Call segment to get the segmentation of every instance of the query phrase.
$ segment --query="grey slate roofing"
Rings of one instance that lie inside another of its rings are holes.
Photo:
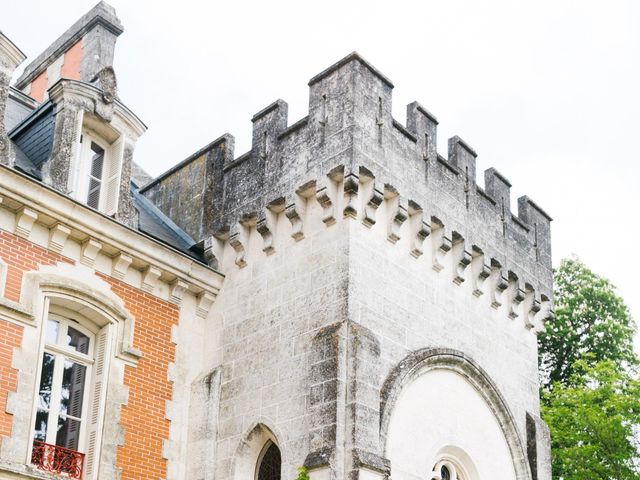
[[[55,110],[52,102],[48,101],[40,106],[29,115],[9,133],[9,137],[13,142],[28,158],[35,167],[39,169],[41,165],[49,159],[53,145],[53,136],[55,124]]]
[[[48,161],[52,149],[55,123],[55,109],[53,103],[48,101],[44,103],[28,115],[8,133],[16,154],[14,168],[24,173],[37,181],[42,181],[42,166]],[[203,254],[195,245],[195,241],[169,218],[165,215],[149,200],[138,193],[138,185],[133,182],[146,183],[152,178],[143,169],[134,162],[132,166],[136,173],[130,189],[139,220],[138,225],[139,231],[181,252],[202,263],[206,264]],[[12,103],[13,99],[9,98],[7,104]]]
[[[136,185],[132,181],[131,188],[131,193],[134,201],[134,205],[138,212],[139,224],[138,228],[142,232],[178,250],[203,263],[206,263],[202,254],[194,246],[196,242],[185,232],[168,217],[161,212],[154,204],[140,193]]]

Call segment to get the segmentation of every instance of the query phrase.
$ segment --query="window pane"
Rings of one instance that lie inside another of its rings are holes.
[[[39,391],[39,408],[43,410],[48,410],[50,406],[51,398],[52,384],[54,368],[55,358],[52,354],[44,353],[43,358]]]
[[[86,373],[86,367],[66,359],[64,365],[62,388],[61,392],[60,415],[70,415],[79,418],[81,417]]]
[[[258,474],[258,480],[281,480],[281,455],[279,449],[275,444],[271,444],[265,453],[260,464]]]
[[[47,428],[48,422],[49,413],[45,411],[38,409],[36,414],[36,418],[34,432],[34,439],[44,442],[46,439]]]
[[[92,153],[91,166],[91,176],[101,180],[102,174],[104,159],[104,150],[99,146],[92,141],[91,148]]]
[[[67,330],[66,345],[73,347],[77,351],[81,353],[87,354],[89,350],[89,342],[90,340],[88,336],[69,326]]]
[[[87,204],[91,207],[98,208],[100,196],[100,182],[92,177],[90,180],[89,190],[87,200]]]
[[[81,422],[67,417],[60,416],[58,419],[58,429],[56,437],[56,445],[73,450],[77,451],[78,449],[80,433],[80,428]]]
[[[57,343],[58,334],[59,328],[59,322],[55,320],[49,319],[48,318],[46,326],[45,337],[46,342],[52,344]]]

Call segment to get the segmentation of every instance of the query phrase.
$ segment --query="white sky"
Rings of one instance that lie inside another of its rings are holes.
[[[328,0],[316,1],[148,1],[110,0],[126,28],[117,45],[115,66],[121,98],[150,128],[138,143],[135,159],[152,174],[160,173],[227,131],[236,137],[236,156],[250,148],[251,116],[279,97],[289,103],[289,124],[307,114],[308,79],[355,49],[395,82],[393,115],[404,124],[406,104],[416,99],[439,118],[439,151],[446,155],[446,138],[458,134],[478,151],[479,177],[484,169],[494,166],[512,182],[512,206],[519,195],[528,194],[553,217],[552,231],[555,265],[566,255],[577,254],[589,267],[611,279],[640,321],[639,257],[633,246],[640,235],[640,140],[640,1],[496,0],[492,1],[424,0],[412,2]],[[91,0],[3,2],[0,28],[32,59],[96,3]]]

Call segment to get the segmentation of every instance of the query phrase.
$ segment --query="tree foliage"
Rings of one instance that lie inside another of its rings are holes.
[[[605,480],[639,480],[640,476],[635,463],[638,449],[633,430],[640,424],[640,383],[636,376],[622,370],[612,361],[602,361],[590,366],[590,362],[580,359],[575,366],[578,372],[572,376],[568,385],[557,383],[554,388],[543,393],[542,415],[551,430],[553,479],[562,480],[600,479]]]
[[[545,331],[539,335],[539,356],[541,379],[544,388],[548,390],[555,381],[569,386],[579,360],[586,360],[589,367],[602,360],[612,361],[619,367],[625,367],[635,362],[633,340],[635,325],[623,300],[616,294],[614,286],[606,279],[594,273],[577,259],[564,259],[554,275],[555,317],[547,322]]]
[[[640,480],[638,438],[640,431],[640,383],[637,369],[638,363],[633,347],[635,328],[628,309],[609,281],[593,272],[577,259],[564,259],[555,274],[555,317],[547,322],[545,331],[539,335],[539,360],[542,389],[542,416],[551,431],[551,442],[553,478],[559,480],[605,479],[610,480]]]

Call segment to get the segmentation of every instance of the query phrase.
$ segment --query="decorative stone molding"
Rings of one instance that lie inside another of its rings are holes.
[[[269,255],[273,254],[275,251],[273,240],[273,234],[270,228],[269,228],[266,216],[261,216],[263,217],[259,218],[256,224],[256,229],[261,236],[263,240],[263,246],[262,251]]]
[[[49,249],[57,253],[62,253],[68,237],[71,233],[71,229],[65,225],[60,223],[58,223],[50,229],[49,242]]]
[[[93,267],[93,266],[98,254],[103,247],[102,243],[92,238],[88,238],[82,245],[81,250],[81,255],[80,262],[85,265],[89,267]]]
[[[325,186],[316,191],[316,198],[318,202],[321,206],[323,210],[323,214],[322,221],[328,226],[336,223],[336,220],[334,210],[335,210],[334,205],[329,195],[328,188]]]
[[[491,266],[489,261],[481,250],[476,246],[472,246],[472,273],[473,295],[479,297],[485,293],[487,284],[487,280],[490,276],[491,272]]]
[[[153,293],[154,290],[157,285],[160,275],[161,277],[162,271],[154,266],[149,266],[144,272],[142,276],[141,289],[149,293]]]
[[[245,248],[240,238],[240,233],[236,232],[229,237],[229,245],[232,247],[236,254],[235,263],[238,267],[243,268],[247,265]]]
[[[503,303],[503,299],[502,298],[505,291],[508,287],[508,278],[503,275],[500,263],[492,259],[490,279],[491,286],[490,289],[491,308],[497,309],[501,307]]]
[[[171,284],[171,287],[169,297],[169,301],[177,305],[180,305],[184,296],[184,294],[188,288],[188,283],[176,278]]]
[[[197,297],[196,309],[197,315],[202,318],[206,318],[216,298],[215,296],[207,292],[201,292]]]
[[[298,213],[298,208],[295,204],[291,204],[285,208],[285,215],[289,220],[292,227],[292,231],[291,235],[294,240],[299,241],[304,238],[303,226],[303,222],[299,212]]]
[[[15,234],[23,238],[28,239],[31,233],[31,231],[38,217],[37,212],[27,207],[23,207],[16,215]]]
[[[345,177],[343,186],[344,196],[344,205],[343,214],[345,218],[356,218],[357,216],[356,198],[358,193],[359,186],[357,177],[352,174]]]
[[[364,215],[362,221],[365,226],[369,227],[373,226],[376,222],[375,218],[376,212],[384,199],[384,195],[380,188],[376,184],[374,178],[370,176],[370,179],[365,186],[369,192],[368,195],[369,198],[364,205]],[[361,179],[363,176],[361,173]]]
[[[432,229],[431,233],[432,245],[432,269],[437,272],[439,272],[445,268],[445,255],[452,249],[452,239],[446,236],[443,224],[435,217],[432,220]]]
[[[119,279],[124,279],[129,267],[133,261],[133,257],[123,252],[121,252],[113,258],[112,265],[112,276]]]

